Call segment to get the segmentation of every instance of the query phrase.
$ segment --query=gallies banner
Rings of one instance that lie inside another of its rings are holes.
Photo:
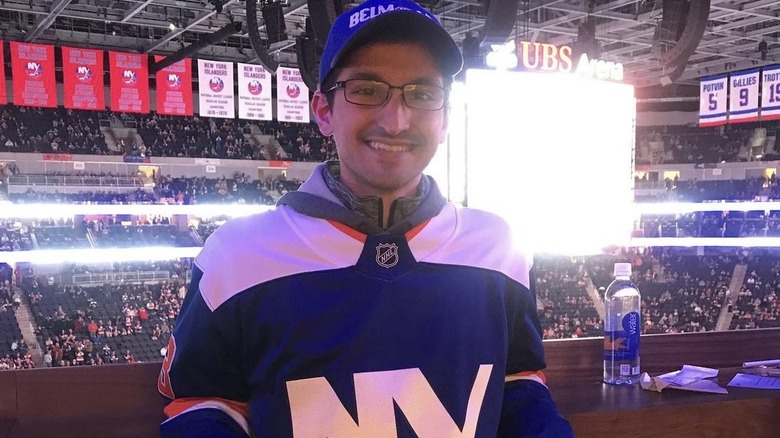
[[[57,107],[55,72],[54,46],[10,42],[14,104],[18,106]]]
[[[111,110],[120,112],[143,113],[148,113],[150,109],[149,100],[148,61],[148,54],[135,54],[110,51],[109,56],[110,77],[111,85]]]
[[[105,110],[103,58],[103,51],[66,47],[62,47],[64,95],[64,107],[72,109],[95,110]]]
[[[193,116],[192,78],[191,58],[185,58],[161,70],[156,72],[156,109],[157,113],[162,115]],[[155,55],[155,62],[161,61],[166,57],[159,55]]]

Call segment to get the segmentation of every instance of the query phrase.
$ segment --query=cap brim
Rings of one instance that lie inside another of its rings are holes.
[[[376,37],[401,33],[406,37],[417,40],[423,45],[427,46],[440,67],[444,76],[453,76],[459,72],[463,65],[463,59],[459,48],[452,38],[443,27],[433,22],[428,18],[418,13],[409,11],[400,10],[383,14],[367,23],[349,39],[333,59],[330,71],[336,67],[356,48],[369,42]]]

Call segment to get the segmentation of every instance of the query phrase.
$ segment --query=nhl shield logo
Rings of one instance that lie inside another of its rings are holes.
[[[377,253],[376,256],[376,261],[379,266],[386,268],[390,268],[394,266],[398,263],[398,248],[396,244],[379,244],[376,248]]]

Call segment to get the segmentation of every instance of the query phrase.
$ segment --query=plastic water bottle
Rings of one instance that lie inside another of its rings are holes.
[[[631,263],[615,263],[614,268],[614,280],[606,289],[604,299],[605,312],[604,331],[604,362],[603,379],[605,383],[620,385],[630,385],[638,382],[640,374],[640,356],[641,304],[640,293],[637,286],[631,279]]]

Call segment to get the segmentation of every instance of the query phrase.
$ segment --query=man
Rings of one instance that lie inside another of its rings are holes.
[[[346,437],[419,437],[572,436],[571,428],[556,410],[539,370],[545,367],[539,325],[525,257],[512,248],[507,225],[494,215],[446,203],[432,179],[421,174],[445,136],[448,121],[447,96],[452,77],[461,68],[462,59],[456,44],[431,14],[408,0],[369,0],[337,18],[324,49],[318,89],[311,106],[323,135],[333,137],[341,161],[320,164],[299,191],[285,194],[275,211],[227,222],[211,236],[196,261],[192,280],[158,382],[161,393],[171,399],[161,431],[163,436]]]

